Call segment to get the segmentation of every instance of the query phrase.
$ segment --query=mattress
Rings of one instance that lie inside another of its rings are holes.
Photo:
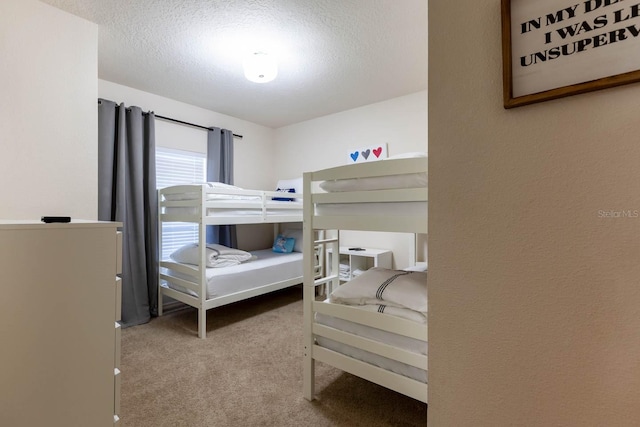
[[[301,276],[303,275],[303,254],[299,252],[285,253],[276,253],[269,249],[250,251],[256,258],[239,265],[221,268],[206,268],[207,286],[207,300],[231,294],[237,292],[251,289]],[[192,281],[194,279],[184,274],[168,269],[170,275]],[[194,292],[177,285],[169,284],[171,288],[197,296]]]
[[[315,318],[317,323],[390,345],[399,348],[424,355],[428,355],[428,343],[420,340],[395,334],[375,328],[326,315],[317,312]],[[422,369],[353,347],[324,337],[316,336],[318,345],[338,352],[398,374],[414,379],[427,384],[427,369]]]

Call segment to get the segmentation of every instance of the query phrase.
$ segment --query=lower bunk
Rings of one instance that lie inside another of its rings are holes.
[[[304,285],[305,316],[304,397],[313,401],[315,393],[315,362],[320,361],[423,402],[427,403],[427,366],[428,354],[427,329],[426,272],[407,271],[373,268],[354,279],[335,288],[326,299],[318,301],[316,288],[333,280],[331,276]]]
[[[235,265],[202,268],[198,265],[188,263],[171,261],[160,261],[159,315],[162,315],[163,294],[198,309],[198,337],[206,338],[206,311],[210,309],[303,283],[303,256],[302,252],[278,253],[271,249],[243,252],[248,255],[247,259]],[[239,254],[244,251],[229,250]]]

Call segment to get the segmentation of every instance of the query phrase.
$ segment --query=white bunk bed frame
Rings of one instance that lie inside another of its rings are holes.
[[[199,266],[191,266],[167,260],[159,260],[158,315],[163,316],[163,294],[198,309],[198,338],[206,338],[206,310],[268,293],[302,283],[303,276],[294,277],[281,281],[209,299],[207,297],[206,252],[206,229],[206,225],[228,225],[270,223],[274,225],[274,238],[277,234],[280,223],[302,222],[302,215],[293,211],[301,209],[300,203],[292,203],[272,200],[273,197],[302,199],[302,194],[255,190],[210,188],[202,185],[179,185],[158,190],[159,248],[163,248],[161,228],[163,222],[180,222],[197,223],[199,227],[198,236],[198,244],[201,249]],[[208,200],[208,194],[259,197],[259,200]],[[199,197],[186,200],[166,200],[164,195],[198,193]],[[163,280],[181,286],[196,293],[197,297],[162,285]],[[179,278],[163,272],[163,267],[193,277],[192,281]],[[229,210],[228,214],[207,215],[207,209]],[[183,211],[167,213],[165,208],[189,208]],[[250,214],[234,215],[233,211],[240,209]],[[277,213],[270,213],[270,209],[277,209]]]
[[[314,245],[320,245],[338,254],[340,230],[382,231],[427,234],[427,213],[403,215],[394,218],[378,214],[370,209],[366,214],[354,216],[317,214],[316,207],[326,203],[397,202],[425,202],[425,207],[428,199],[428,189],[424,188],[326,193],[317,191],[317,182],[328,180],[359,178],[427,172],[427,158],[395,159],[343,166],[303,174],[304,210],[303,236],[304,252],[304,349],[303,396],[310,401],[315,398],[315,361],[320,361],[423,402],[427,402],[427,384],[395,373],[320,346],[314,341],[317,335],[422,369],[427,369],[427,356],[420,355],[372,340],[315,323],[315,313],[321,313],[427,342],[428,327],[408,320],[365,311],[350,306],[334,304],[316,300],[316,287],[327,284],[327,296],[339,283],[339,257],[332,257],[332,265],[325,269],[327,273],[318,278],[310,261]],[[314,232],[320,230],[334,230],[332,238],[313,240]]]

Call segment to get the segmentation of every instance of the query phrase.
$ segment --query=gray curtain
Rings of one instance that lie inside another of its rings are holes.
[[[152,314],[157,315],[158,260],[156,175],[155,170],[155,118],[153,112],[145,113],[138,107],[127,107],[108,100],[98,99],[98,108],[99,149],[98,158],[98,220],[123,222],[122,304],[122,326],[126,327],[148,322]]]
[[[229,130],[214,127],[208,129],[207,152],[207,182],[219,182],[233,185],[233,133]],[[207,226],[207,243],[218,243],[233,248],[237,248],[236,228],[235,225],[227,225],[217,226]]]

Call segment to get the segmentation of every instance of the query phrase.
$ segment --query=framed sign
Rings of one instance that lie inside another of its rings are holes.
[[[502,0],[503,95],[505,109],[640,81],[640,2],[618,0]]]

